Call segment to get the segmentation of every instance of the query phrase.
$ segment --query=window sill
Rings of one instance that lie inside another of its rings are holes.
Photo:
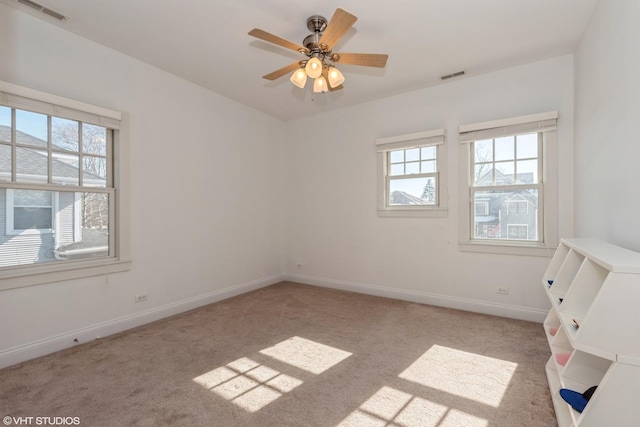
[[[394,217],[417,218],[444,218],[448,217],[448,210],[443,208],[434,208],[430,209],[378,209],[377,212],[378,217]]]
[[[542,243],[530,244],[521,244],[497,243],[491,242],[487,243],[483,242],[460,242],[459,247],[460,251],[465,252],[490,253],[496,254],[513,255],[552,257],[556,248]]]
[[[101,259],[101,260],[66,261],[58,263],[45,265],[33,265],[10,268],[0,270],[0,291],[17,288],[89,277],[109,274],[127,271],[131,270],[132,260]]]

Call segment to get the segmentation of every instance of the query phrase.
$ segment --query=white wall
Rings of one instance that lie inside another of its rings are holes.
[[[489,74],[469,78],[345,109],[288,122],[288,139],[286,151],[286,267],[294,279],[303,282],[511,316],[539,320],[549,305],[539,283],[548,261],[546,257],[510,256],[462,252],[458,251],[459,169],[457,129],[459,125],[555,110],[559,110],[559,209],[560,237],[572,234],[573,80],[573,58],[569,55]],[[444,127],[447,131],[449,194],[449,218],[379,218],[376,214],[376,156],[374,147],[375,139]],[[496,287],[510,287],[510,295],[496,295]]]
[[[125,273],[23,288],[0,292],[0,366],[71,345],[75,336],[83,341],[212,300],[278,281],[283,270],[283,145],[284,126],[282,122],[123,55],[0,4],[0,80],[36,89],[124,112],[127,124],[125,129],[130,145],[132,270]],[[148,302],[134,304],[134,294],[148,293]]]
[[[576,233],[582,237],[596,237],[640,252],[640,227],[637,222],[640,217],[640,177],[638,171],[638,160],[640,156],[640,25],[640,3],[636,0],[601,0],[598,4],[575,55],[576,71],[575,147],[576,155]]]
[[[132,268],[130,272],[0,292],[0,367],[70,345],[77,336],[81,342],[190,307],[280,280],[283,272],[301,282],[329,286],[516,317],[540,320],[549,305],[539,283],[548,258],[467,253],[458,251],[458,125],[559,109],[560,209],[560,236],[571,235],[573,224],[573,56],[565,56],[481,76],[476,76],[346,109],[284,123],[0,4],[0,79],[124,112],[127,123],[125,131],[130,144]],[[374,139],[444,127],[448,132],[449,217],[417,219],[377,218]],[[148,293],[149,302],[135,304],[132,298],[138,293]],[[495,295],[496,287],[510,287],[509,296]]]

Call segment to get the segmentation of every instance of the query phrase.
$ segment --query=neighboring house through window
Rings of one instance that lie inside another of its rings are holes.
[[[6,231],[8,235],[15,235],[23,233],[53,233],[54,213],[53,192],[32,190],[6,189]]]
[[[446,156],[444,145],[444,129],[380,139],[376,141],[378,156],[378,215],[383,216],[440,216],[446,213],[446,207],[443,201],[442,193],[446,186],[446,175],[443,170]]]
[[[528,230],[528,224],[508,224],[508,235],[510,239],[527,240],[529,235]]]
[[[491,247],[504,246],[508,254],[512,247],[520,246],[536,249],[554,245],[557,238],[554,197],[549,196],[556,193],[555,170],[555,149],[557,112],[547,113],[468,125],[460,127],[460,140],[466,164],[461,167],[469,174],[461,178],[468,183],[467,197],[461,197],[461,202],[468,200],[466,209],[461,209],[462,250],[492,251]]]
[[[36,283],[47,282],[46,273],[66,271],[66,261],[74,261],[73,273],[68,273],[69,278],[98,274],[94,267],[122,265],[110,268],[101,268],[101,272],[118,271],[128,268],[126,258],[116,249],[124,247],[114,238],[120,225],[116,221],[116,166],[115,145],[120,124],[118,113],[0,82],[0,289],[14,287],[1,279],[33,275]],[[43,269],[39,266],[37,271],[45,274],[39,277],[24,266],[48,265]],[[52,99],[59,100],[61,104],[50,103]]]
[[[528,215],[529,212],[528,207],[528,203],[526,200],[522,201],[516,200],[509,200],[505,203],[507,203],[507,213],[510,215]]]

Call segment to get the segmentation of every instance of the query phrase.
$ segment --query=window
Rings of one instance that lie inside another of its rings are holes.
[[[438,216],[447,211],[441,194],[444,187],[443,181],[445,177],[442,171],[445,157],[444,142],[444,129],[376,140],[378,155],[378,215],[383,216]]]
[[[529,228],[527,224],[508,224],[508,234],[509,238],[515,239],[524,240],[528,239],[528,228]]]
[[[525,201],[507,201],[507,213],[510,215],[528,215],[528,203]]]
[[[53,212],[53,194],[51,191],[31,190],[18,190],[6,189],[7,223],[6,227],[8,235],[14,235],[24,233],[51,233],[53,230],[54,217]]]
[[[557,112],[542,114],[468,125],[460,127],[460,141],[467,166],[462,168],[467,174],[462,181],[468,183],[468,197],[462,196],[463,205],[467,203],[468,209],[461,209],[462,249],[486,251],[488,246],[521,247],[542,248],[555,245],[557,238],[554,197],[555,191],[555,141]],[[514,253],[507,249],[505,253]]]
[[[489,211],[489,203],[490,202],[486,201],[475,200],[475,216],[484,216],[488,215]]]
[[[495,238],[539,241],[541,234],[538,229],[542,227],[542,222],[538,215],[539,197],[542,186],[540,169],[541,165],[542,138],[541,133],[530,133],[475,141],[470,142],[473,155],[471,195],[473,201],[487,200],[488,211],[482,215],[474,214],[474,239]],[[518,223],[522,222],[525,213],[527,222],[533,230],[531,234],[513,234],[508,232],[513,214],[517,216]],[[490,237],[479,231],[479,225],[489,224],[495,226],[496,234]],[[530,203],[533,207],[529,213],[526,203]]]
[[[116,187],[122,181],[116,174],[119,158],[115,155],[120,126],[119,113],[9,84],[0,81],[0,216],[0,289],[51,281],[53,272],[62,278],[73,278],[128,269],[128,237],[115,239],[122,227],[115,219],[129,217],[123,210],[117,211]]]

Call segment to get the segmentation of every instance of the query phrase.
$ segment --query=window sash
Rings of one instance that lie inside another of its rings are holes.
[[[431,173],[418,174],[385,176],[386,207],[389,209],[399,208],[404,209],[422,209],[430,207],[435,207],[439,206],[439,189],[440,185],[439,180],[439,172]],[[428,203],[412,205],[404,204],[390,204],[391,190],[391,182],[397,180],[418,179],[422,178],[435,178],[435,199],[434,203]]]
[[[515,136],[514,143],[517,147],[517,136],[534,133],[530,129],[517,134],[500,135],[485,133],[481,135],[477,133],[475,135],[480,137],[477,141],[492,140],[493,148],[492,160],[488,161],[476,162],[475,153],[475,140],[469,143],[469,163],[470,177],[469,192],[470,196],[468,209],[469,215],[469,240],[473,242],[489,242],[502,241],[512,243],[540,243],[544,242],[545,229],[544,216],[543,151],[543,131],[537,132],[537,156],[520,159],[514,158],[513,184],[497,184],[495,174],[496,166],[504,162],[496,161],[495,144],[495,138]],[[536,215],[536,239],[521,239],[476,237],[475,206],[475,193],[490,192],[502,192],[528,190],[537,190],[538,208]],[[518,174],[517,169],[517,160],[537,159],[537,182],[531,183],[517,183]],[[480,164],[487,164],[493,171],[492,183],[488,185],[476,185],[476,167]],[[507,129],[507,125],[501,129]]]
[[[509,185],[502,184],[498,184],[496,180],[496,171],[499,170],[496,165],[508,163],[514,163],[513,179],[516,184],[519,175],[518,171],[518,163],[534,160],[537,160],[537,179],[534,183],[543,182],[543,132],[537,132],[537,157],[528,157],[518,158],[514,153],[514,158],[509,160],[495,160],[495,138],[489,138],[471,142],[469,147],[470,153],[470,167],[471,187],[482,187],[476,184],[477,177],[475,168],[479,165],[488,165],[492,173],[492,182],[491,186],[498,188],[503,188]],[[491,139],[493,155],[491,160],[475,162],[475,144],[479,141],[486,141]],[[517,146],[517,135],[505,135],[506,137],[515,136],[514,143],[516,149]],[[520,134],[523,135],[532,134],[532,132]]]
[[[431,144],[412,146],[404,148],[395,148],[391,150],[385,150],[383,153],[385,157],[385,207],[390,210],[397,209],[425,209],[434,208],[439,206],[440,196],[439,161],[439,143],[437,144]],[[391,204],[391,182],[397,180],[420,179],[422,178],[435,178],[435,184],[434,189],[435,193],[434,202],[421,204]],[[435,172],[421,173],[406,173],[406,165],[409,163],[419,163],[422,169],[421,162],[423,162],[420,155],[418,160],[413,160],[407,161],[405,157],[403,162],[391,163],[391,152],[416,148],[420,149],[424,147],[433,147],[436,149],[434,158],[425,159],[424,161],[435,162]],[[391,169],[392,165],[400,165],[404,165],[405,174],[391,175]]]
[[[82,193],[99,194],[106,194],[108,206],[108,252],[105,258],[115,259],[116,255],[115,238],[116,220],[115,216],[116,190],[111,188],[85,187],[79,187],[44,185],[40,185],[13,183],[6,183],[0,182],[0,188],[5,188],[6,200],[6,231],[8,235],[22,235],[56,233],[58,196],[60,192],[76,194],[76,201],[78,200],[77,196]],[[48,229],[14,229],[13,224],[15,223],[13,197],[12,192],[17,189],[26,190],[43,190],[52,192],[52,205],[45,208],[51,209],[52,219],[51,218],[52,227]],[[24,264],[24,266],[33,266],[47,264],[51,262],[35,262],[28,264]],[[0,270],[13,268],[18,266],[3,266]],[[58,260],[55,264],[73,262],[69,261]],[[80,227],[77,223],[75,227]]]
[[[470,212],[468,225],[469,233],[469,240],[477,242],[499,242],[499,241],[511,243],[540,243],[544,242],[545,227],[544,220],[544,185],[540,183],[538,184],[528,184],[504,186],[494,186],[470,187],[469,198],[469,206],[468,211]],[[537,237],[535,240],[531,239],[511,239],[489,238],[475,237],[475,197],[476,193],[488,192],[498,192],[521,191],[523,190],[537,190],[538,206],[536,217],[537,231]]]
[[[8,182],[38,183],[46,179],[47,183],[61,186],[66,189],[73,188],[79,188],[84,186],[113,188],[114,184],[113,169],[113,157],[114,129],[101,125],[106,131],[106,154],[102,155],[85,152],[83,145],[82,126],[85,122],[79,122],[79,144],[78,151],[70,151],[55,147],[52,143],[51,128],[52,118],[57,116],[47,115],[48,136],[45,147],[19,143],[16,136],[16,107],[11,107],[12,124],[11,141],[0,142],[0,146],[8,147],[11,151],[11,158],[9,162],[10,176]],[[41,152],[43,157],[46,155],[47,175],[35,175],[19,171],[21,164],[19,150],[29,150]],[[57,177],[53,161],[62,155],[77,156],[78,164],[78,177]],[[94,160],[103,161],[105,165],[105,179],[91,180],[85,177],[85,173],[95,174],[86,169],[85,160]],[[54,184],[54,180],[61,182],[60,184]],[[1,98],[0,105],[3,105]],[[95,185],[90,185],[91,181]]]

